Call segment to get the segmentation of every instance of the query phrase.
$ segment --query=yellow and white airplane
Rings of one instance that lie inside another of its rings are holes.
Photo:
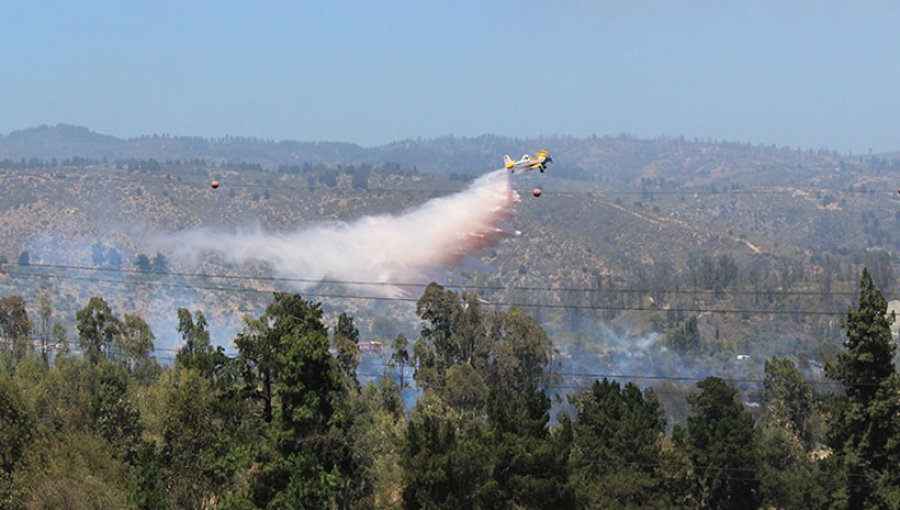
[[[542,174],[546,168],[546,164],[553,161],[547,150],[544,149],[533,155],[524,154],[518,161],[514,161],[509,155],[504,155],[504,166],[512,173],[518,174],[535,169],[539,169]]]

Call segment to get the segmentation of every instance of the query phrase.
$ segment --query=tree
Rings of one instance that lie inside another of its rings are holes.
[[[65,327],[56,321],[51,327],[50,336],[51,340],[50,342],[52,346],[56,351],[57,355],[55,360],[59,361],[60,357],[69,354],[69,343]]]
[[[520,391],[516,398],[511,398],[499,392],[493,392],[487,400],[489,433],[486,441],[489,449],[490,469],[488,478],[479,490],[480,498],[485,508],[558,509],[575,508],[574,493],[567,484],[567,457],[570,446],[554,439],[549,428],[550,399],[534,385],[528,385]]]
[[[414,362],[416,366],[415,378],[418,386],[433,392],[442,401],[473,417],[484,414],[488,393],[492,390],[511,398],[515,397],[529,385],[539,387],[546,382],[546,371],[551,359],[552,345],[548,336],[538,322],[518,308],[512,308],[504,312],[488,313],[483,312],[477,295],[466,293],[458,294],[433,283],[428,285],[417,304],[417,312],[423,322],[420,337],[413,346]]]
[[[183,343],[176,356],[176,364],[183,367],[198,369],[204,376],[211,377],[215,364],[213,357],[215,353],[211,344],[207,321],[202,311],[197,310],[192,318],[190,311],[184,308],[177,309],[178,319],[177,331],[181,334]]]
[[[893,312],[888,316],[886,300],[876,286],[868,270],[864,268],[860,282],[860,293],[857,306],[848,310],[847,316],[841,323],[846,333],[845,350],[838,355],[836,361],[825,366],[827,375],[844,386],[844,396],[834,399],[831,424],[826,441],[834,453],[828,459],[839,481],[832,495],[836,504],[852,508],[887,507],[900,504],[900,475],[896,469],[900,462],[900,401],[897,397],[900,392],[900,377],[893,362],[896,346],[889,329],[895,318]]]
[[[445,289],[432,281],[426,288],[422,296],[417,303],[416,311],[423,322],[420,337],[434,353],[439,367],[448,367],[453,364],[470,363],[482,366],[487,356],[486,333],[483,316],[477,296],[465,292],[461,295]]]
[[[480,428],[476,428],[466,437],[461,437],[458,431],[458,425],[449,419],[436,417],[426,413],[419,420],[411,420],[408,424],[400,463],[404,470],[404,483],[402,491],[403,507],[408,510],[429,509],[440,509],[479,508],[479,490],[487,479],[489,453]]]
[[[109,364],[105,364],[102,369],[98,390],[92,396],[93,413],[97,429],[102,437],[108,441],[118,456],[128,461],[133,459],[141,442],[142,427],[139,414],[127,396],[127,375],[122,372],[122,368]]]
[[[338,508],[384,508],[395,506],[397,490],[402,482],[402,470],[399,464],[402,433],[406,427],[404,410],[399,391],[392,378],[383,378],[379,389],[373,382],[363,388],[361,392],[350,397],[352,423],[347,433],[351,446],[351,457],[357,468],[354,475],[345,479],[340,491]]]
[[[329,351],[327,331],[322,321],[321,305],[305,302],[299,295],[276,293],[276,301],[266,309],[270,326],[279,339],[279,349],[275,358],[278,378],[274,389],[281,405],[277,411],[270,438],[270,452],[263,466],[251,482],[250,497],[257,506],[275,508],[327,508],[336,502],[339,489],[347,478],[352,476],[355,465],[350,458],[346,434],[350,421],[345,382],[340,369]]]
[[[698,351],[702,344],[698,326],[698,321],[696,316],[691,316],[679,327],[668,333],[664,343],[680,354],[684,354]]]
[[[49,352],[51,334],[50,319],[52,315],[52,309],[49,293],[42,293],[38,299],[38,311],[40,323],[39,332],[41,351],[41,355],[43,359],[45,366],[49,364],[48,350]]]
[[[316,332],[326,332],[321,321],[322,315],[321,308],[304,300],[298,294],[284,293],[274,293],[274,300],[259,319],[245,319],[245,328],[234,341],[240,355],[238,359],[245,384],[244,392],[263,403],[263,417],[265,422],[270,423],[273,418],[273,402],[279,367],[278,356],[284,348],[283,339],[289,335],[303,335]]]
[[[169,270],[168,266],[168,262],[165,256],[158,252],[151,262],[151,266],[152,272],[157,273],[165,273]]]
[[[276,356],[280,347],[280,337],[271,332],[265,314],[261,319],[244,318],[245,324],[244,330],[235,338],[235,345],[238,350],[238,362],[241,368],[245,394],[254,399],[260,400],[263,404],[263,420],[267,423],[271,423],[273,415],[272,401],[274,396],[273,388],[276,377]]]
[[[534,319],[519,308],[511,308],[503,312],[492,314],[489,331],[490,358],[491,375],[489,379],[494,389],[505,394],[517,393],[529,386],[540,386],[546,377],[545,373],[550,361],[553,346],[548,335]]]
[[[355,325],[352,317],[344,312],[339,314],[337,323],[334,334],[343,336],[355,343],[359,343],[360,334],[358,329]]]
[[[364,190],[368,188],[369,175],[370,171],[368,167],[359,167],[361,168],[356,168],[351,171],[351,182],[353,189],[360,190]]]
[[[416,367],[415,379],[419,386],[425,388],[431,387],[440,394],[445,386],[445,372],[451,367],[458,365],[468,365],[475,370],[478,377],[483,379],[482,370],[488,368],[490,352],[490,340],[487,333],[486,316],[482,311],[477,296],[463,292],[461,295],[447,290],[435,283],[431,283],[426,288],[422,296],[417,303],[417,313],[424,323],[419,337],[413,348]]]
[[[773,357],[765,362],[764,386],[765,390],[764,399],[766,414],[766,420],[776,426],[788,430],[805,446],[811,446],[812,439],[808,421],[812,413],[813,405],[813,397],[812,390],[792,361],[787,358]]]
[[[134,469],[134,480],[129,491],[129,499],[138,509],[154,510],[168,508],[168,494],[166,490],[164,468],[161,464],[160,456],[153,442],[143,441],[137,449],[132,465]]]
[[[814,404],[812,390],[792,361],[787,358],[773,357],[765,362],[764,389],[764,415],[757,425],[760,433],[761,491],[765,506],[781,508],[823,508],[827,502],[816,462],[811,459],[807,452],[813,445],[812,431],[809,423]]]
[[[109,352],[119,328],[119,321],[113,314],[107,302],[99,297],[91,297],[87,305],[76,312],[77,328],[79,335],[79,345],[91,364],[96,366]]]
[[[150,258],[142,253],[137,255],[135,259],[134,264],[138,271],[145,272],[150,272],[152,268]]]
[[[167,468],[167,484],[171,498],[179,508],[206,508],[205,504],[214,491],[214,485],[211,474],[206,468],[210,454],[214,449],[216,425],[214,421],[210,401],[210,383],[194,370],[183,370],[177,373],[173,386],[168,390],[162,422],[162,435],[164,442],[161,453],[162,464]]]
[[[395,338],[392,343],[391,348],[392,351],[391,358],[394,364],[399,365],[400,383],[400,392],[406,387],[405,380],[405,367],[409,364],[410,358],[408,350],[408,338],[400,332]]]
[[[420,338],[437,357],[436,361],[440,361],[442,366],[446,366],[452,363],[453,352],[450,344],[455,318],[462,312],[459,304],[457,295],[451,291],[447,291],[439,285],[433,282],[426,287],[422,297],[417,301],[416,312],[423,322]]]
[[[358,345],[359,337],[359,331],[353,321],[352,317],[343,312],[338,316],[338,321],[333,333],[332,342],[336,352],[336,358],[341,369],[349,385],[355,389],[359,389],[356,375],[361,356]]]
[[[717,259],[715,278],[715,288],[720,296],[723,289],[731,285],[737,280],[738,274],[738,268],[737,263],[731,255],[725,254],[721,254]]]
[[[20,296],[9,296],[0,299],[0,336],[12,344],[13,358],[18,363],[33,350],[33,345],[30,337],[33,327],[25,308],[25,300]]]
[[[140,371],[151,364],[150,354],[153,352],[155,336],[147,323],[139,315],[125,314],[115,339],[115,343],[121,357],[121,361],[131,370]]]
[[[764,508],[797,508],[818,509],[827,507],[827,491],[823,485],[818,464],[807,452],[802,443],[794,432],[788,428],[777,425],[766,417],[758,423],[760,435],[760,459],[761,497]]]
[[[19,507],[17,501],[24,496],[12,478],[13,473],[25,464],[25,453],[30,447],[35,438],[35,419],[28,409],[19,390],[9,378],[0,372],[0,507]]]
[[[31,333],[32,325],[25,308],[25,300],[20,296],[9,296],[0,299],[0,334],[9,339],[16,339],[26,337]]]
[[[575,420],[565,425],[571,427],[572,444],[569,467],[570,471],[569,485],[575,494],[580,508],[631,507],[659,506],[662,493],[660,470],[665,423],[662,407],[651,390],[644,393],[633,383],[628,383],[623,387],[617,382],[603,378],[580,395],[570,399],[577,410]]]
[[[698,383],[699,393],[687,397],[693,411],[687,422],[687,445],[695,479],[695,499],[699,507],[714,509],[757,509],[760,501],[758,472],[759,468],[759,453],[751,417],[735,399],[736,391],[719,378],[708,377]]]

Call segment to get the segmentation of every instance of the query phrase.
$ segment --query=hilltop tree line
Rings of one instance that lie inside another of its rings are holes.
[[[416,305],[423,325],[417,339],[396,336],[379,384],[360,385],[360,333],[351,316],[342,312],[329,328],[321,305],[290,293],[276,293],[262,316],[246,318],[243,330],[233,340],[236,357],[213,345],[203,311],[177,310],[177,330],[183,340],[171,366],[160,365],[154,357],[154,333],[139,315],[116,313],[103,298],[93,297],[77,314],[77,331],[68,333],[55,323],[49,298],[42,298],[35,321],[19,296],[0,299],[0,481],[0,508],[335,508],[564,508],[892,508],[900,504],[900,382],[885,301],[867,269],[861,277],[859,298],[842,323],[847,336],[842,351],[826,369],[837,390],[817,394],[789,358],[771,358],[765,365],[764,412],[755,420],[736,399],[736,390],[715,376],[700,380],[687,398],[692,411],[685,424],[669,428],[655,389],[603,379],[570,395],[559,413],[551,404],[567,381],[556,370],[554,345],[539,324],[523,310],[485,311],[476,296],[429,285]],[[421,393],[411,410],[403,404],[413,382]],[[81,354],[73,354],[68,341],[70,333]]]

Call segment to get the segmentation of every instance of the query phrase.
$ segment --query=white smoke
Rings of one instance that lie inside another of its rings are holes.
[[[284,233],[265,232],[260,228],[232,231],[204,228],[177,233],[162,239],[162,244],[177,257],[192,259],[203,253],[213,253],[231,263],[263,263],[269,265],[276,276],[303,279],[295,286],[302,290],[321,280],[389,283],[421,281],[425,277],[497,242],[508,234],[502,227],[502,223],[511,216],[511,207],[519,198],[512,189],[507,171],[499,170],[482,176],[473,182],[467,189],[449,196],[436,198],[401,214],[368,216],[346,223],[321,224]],[[388,285],[375,288],[383,294],[397,294],[400,288]]]

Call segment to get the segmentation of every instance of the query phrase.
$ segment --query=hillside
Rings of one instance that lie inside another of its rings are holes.
[[[327,165],[379,165],[389,162],[428,173],[477,175],[500,165],[504,154],[518,155],[535,151],[537,147],[548,147],[554,156],[554,175],[615,185],[657,184],[693,188],[704,186],[765,186],[809,183],[832,188],[864,184],[855,178],[895,175],[900,171],[900,157],[885,155],[870,158],[844,157],[824,151],[815,152],[737,143],[666,138],[643,140],[627,136],[582,138],[558,137],[515,139],[492,135],[469,138],[449,137],[420,140],[407,140],[374,147],[362,147],[351,143],[279,141],[234,137],[217,139],[164,135],[155,135],[124,139],[96,133],[84,127],[59,124],[16,131],[0,137],[0,160],[18,161],[35,159],[45,161],[84,158],[109,161],[133,159],[144,160],[204,160],[211,164],[248,162],[273,170],[280,166]]]
[[[550,149],[556,163],[544,175],[527,174],[513,181],[522,197],[507,228],[520,232],[439,278],[442,282],[477,292],[489,307],[519,304],[541,321],[565,354],[584,348],[608,371],[640,367],[644,374],[658,372],[660,363],[674,363],[664,337],[697,315],[704,346],[693,361],[684,360],[674,372],[711,371],[757,372],[767,354],[799,354],[819,360],[830,355],[841,338],[837,320],[853,292],[862,264],[875,268],[887,296],[897,296],[893,270],[900,248],[900,200],[893,190],[900,179],[900,162],[883,158],[845,158],[832,154],[713,142],[619,138],[512,140],[494,136],[408,141],[372,148],[336,143],[269,142],[249,139],[206,140],[180,137],[150,137],[122,140],[67,125],[14,132],[0,139],[0,209],[4,222],[0,253],[7,261],[0,276],[0,294],[21,293],[32,303],[42,288],[59,296],[53,305],[71,320],[90,295],[105,295],[118,309],[150,317],[162,348],[176,346],[174,308],[181,306],[207,311],[218,343],[228,345],[244,314],[261,312],[272,290],[290,285],[265,279],[270,269],[263,266],[234,267],[208,256],[197,264],[170,257],[168,271],[262,277],[254,281],[28,267],[17,264],[25,253],[29,263],[133,269],[137,255],[155,255],[154,235],[205,226],[236,228],[257,225],[268,231],[288,232],[314,223],[351,220],[372,213],[395,213],[464,188],[469,175],[490,171],[503,153],[519,154],[541,146]],[[353,312],[368,339],[416,334],[417,322],[412,305],[422,288],[409,288],[403,301],[330,298],[362,293],[336,284],[303,291],[326,302],[326,309]],[[750,366],[733,364],[736,355],[750,353],[756,361]],[[534,185],[545,190],[540,200],[529,196]],[[224,182],[217,192],[207,186],[212,178]],[[653,346],[647,357],[633,358]]]

